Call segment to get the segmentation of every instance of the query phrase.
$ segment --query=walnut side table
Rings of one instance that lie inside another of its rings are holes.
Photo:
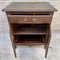
[[[30,45],[43,44],[45,48],[45,52],[46,50],[45,55],[45,59],[47,56],[47,54],[50,41],[51,35],[51,23],[54,11],[57,11],[50,3],[46,2],[13,2],[10,4],[4,9],[2,10],[6,12],[7,16],[10,29],[10,35],[12,44],[15,57],[16,57],[16,49],[17,45],[22,44],[26,45]]]

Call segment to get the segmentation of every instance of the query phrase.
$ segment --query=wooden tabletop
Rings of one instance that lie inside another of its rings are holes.
[[[21,11],[19,12],[24,11],[33,11],[44,12],[48,12],[46,11],[51,12],[57,11],[55,10],[57,9],[53,7],[50,3],[46,2],[13,2],[7,6],[4,10],[4,11],[8,12],[17,11]]]

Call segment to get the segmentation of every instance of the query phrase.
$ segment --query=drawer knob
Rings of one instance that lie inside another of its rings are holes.
[[[24,21],[27,21],[29,19],[25,18],[24,17]]]
[[[32,18],[33,22],[34,21],[38,20],[36,18]]]

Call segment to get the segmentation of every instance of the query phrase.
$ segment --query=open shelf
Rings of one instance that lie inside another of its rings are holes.
[[[15,38],[16,39],[15,42],[17,44],[45,44],[45,34],[44,36],[38,35],[16,35]]]
[[[46,26],[40,25],[33,25],[27,24],[29,25],[25,24],[21,25],[22,24],[18,25],[15,25],[17,26],[13,25],[14,29],[13,27],[14,33],[14,35],[29,35],[27,34],[32,35],[37,35],[35,34],[40,35],[46,35]],[[14,28],[14,26],[15,26],[15,27]]]

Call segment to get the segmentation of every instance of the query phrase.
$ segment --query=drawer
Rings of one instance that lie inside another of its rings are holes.
[[[8,15],[9,24],[10,23],[27,23],[25,24],[30,23],[36,24],[34,23],[38,24],[41,23],[39,24],[44,23],[51,23],[51,21],[52,15]]]

